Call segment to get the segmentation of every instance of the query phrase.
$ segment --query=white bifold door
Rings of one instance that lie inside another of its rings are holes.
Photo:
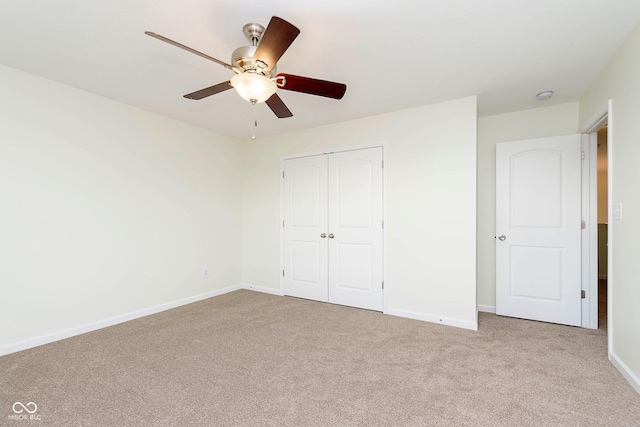
[[[496,314],[577,326],[581,325],[581,155],[580,134],[501,143],[496,145]]]
[[[373,148],[284,160],[284,256],[283,289],[286,295],[374,310],[383,311],[383,214],[382,147]]]

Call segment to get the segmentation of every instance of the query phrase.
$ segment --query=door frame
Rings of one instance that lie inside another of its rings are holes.
[[[614,283],[613,278],[613,225],[611,221],[613,186],[613,103],[611,99],[586,124],[581,131],[583,148],[585,155],[585,161],[583,165],[583,219],[587,225],[583,234],[582,253],[582,289],[586,291],[586,296],[582,306],[582,326],[586,328],[598,329],[598,270],[597,213],[597,131],[607,123],[607,177],[608,181],[607,212],[608,231],[607,260],[607,331],[608,355],[610,356],[612,350],[613,322],[613,313],[612,300]]]
[[[280,272],[284,272],[285,266],[284,242],[285,237],[284,232],[284,198],[285,190],[283,174],[284,174],[284,161],[291,159],[315,156],[343,152],[360,150],[364,149],[381,147],[383,164],[382,175],[383,188],[382,189],[383,209],[382,216],[384,225],[383,230],[382,242],[383,248],[383,275],[383,307],[382,312],[387,314],[387,308],[388,300],[387,296],[388,284],[388,263],[387,210],[387,184],[386,165],[387,141],[381,141],[379,142],[373,142],[332,147],[311,151],[297,152],[280,156],[280,213],[279,217],[280,241]],[[284,296],[284,282],[282,273],[280,273],[280,286],[279,293]]]

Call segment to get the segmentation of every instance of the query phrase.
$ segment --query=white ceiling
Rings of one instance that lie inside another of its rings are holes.
[[[271,135],[474,95],[478,95],[479,115],[488,115],[579,100],[640,20],[640,0],[394,0],[253,1],[245,0],[18,0],[0,0],[0,63],[24,71],[240,139],[251,138],[255,118],[259,121],[258,136]],[[348,87],[345,97],[340,101],[287,91],[278,92],[295,117],[278,120],[266,105],[251,106],[232,90],[198,101],[182,98],[184,94],[230,79],[233,73],[214,63],[145,35],[144,30],[156,32],[229,63],[233,49],[249,44],[242,32],[242,25],[254,21],[266,25],[273,14],[295,24],[302,32],[278,63],[278,71],[345,83]],[[542,90],[554,90],[557,95],[543,104],[534,97]]]

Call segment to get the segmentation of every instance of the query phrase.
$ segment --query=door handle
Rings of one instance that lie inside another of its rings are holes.
[[[327,236],[331,239],[335,238],[334,237],[334,234],[332,233]]]
[[[323,233],[319,236],[322,238],[326,238],[327,234],[326,236],[326,233]]]
[[[501,235],[497,238],[501,241],[502,241],[506,240],[506,236],[503,234],[504,235]]]

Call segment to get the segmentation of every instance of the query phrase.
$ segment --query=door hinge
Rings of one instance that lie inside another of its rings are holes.
[[[585,290],[581,290],[581,299],[585,299],[586,297],[586,292]]]
[[[285,274],[285,270],[282,270],[282,275],[284,278]]]
[[[384,229],[384,219],[382,222],[382,229]]]
[[[581,151],[581,158],[583,161],[586,157],[586,155],[585,151]]]
[[[283,229],[285,226],[285,222],[283,219],[282,225]]]
[[[384,281],[382,281],[382,289],[384,289]]]
[[[384,160],[381,161],[382,165],[382,168],[384,168]]]
[[[285,177],[285,173],[283,170],[282,175],[283,180]]]
[[[583,219],[581,222],[581,229],[586,229],[586,223]]]

